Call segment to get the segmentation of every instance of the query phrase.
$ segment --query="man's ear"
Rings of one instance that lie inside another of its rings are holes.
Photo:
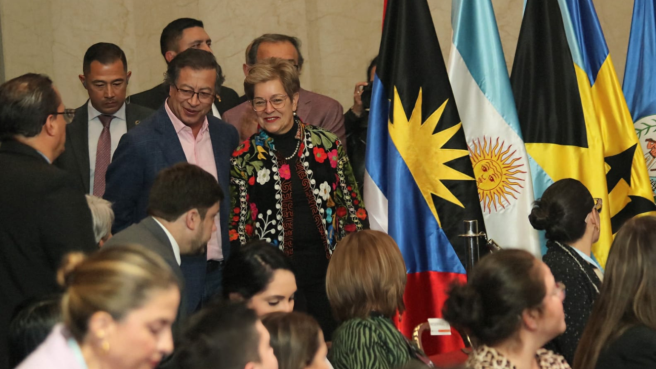
[[[171,60],[178,54],[174,51],[167,51],[165,54],[165,59],[167,62],[167,64],[171,62]]]
[[[242,67],[243,69],[244,76],[247,77],[250,69],[250,66],[248,64],[244,63]]]
[[[87,88],[86,80],[86,76],[85,78],[84,74],[80,74],[78,77],[80,81],[85,89]]]
[[[191,230],[196,230],[200,223],[202,221],[199,213],[197,209],[192,209],[188,211],[184,214],[184,215],[187,228]]]
[[[51,114],[46,119],[46,121],[44,125],[43,124],[42,132],[45,131],[48,136],[54,137],[58,135],[60,129],[63,129],[57,124],[56,123],[57,119],[57,115]]]
[[[126,77],[126,84],[130,83],[129,82],[129,80],[131,76],[131,71],[128,71]]]

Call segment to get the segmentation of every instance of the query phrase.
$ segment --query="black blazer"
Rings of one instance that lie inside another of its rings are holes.
[[[104,198],[112,202],[115,215],[113,233],[117,233],[123,229],[146,218],[149,192],[155,178],[160,171],[180,162],[186,162],[186,158],[173,124],[163,106],[155,113],[121,138],[106,174],[106,189]],[[228,233],[228,223],[230,202],[229,179],[231,155],[239,143],[238,133],[234,127],[212,116],[208,116],[209,131],[213,149],[219,183],[226,197],[220,206],[220,214],[223,255],[226,260],[230,252],[230,243]]]
[[[637,326],[631,328],[626,331],[617,339],[602,350],[597,360],[596,369],[614,369],[618,368],[627,369],[649,369],[656,368],[656,331],[645,326]]]
[[[129,96],[127,100],[131,103],[147,107],[154,110],[159,109],[165,102],[169,95],[169,86],[164,83],[145,91]],[[216,95],[214,103],[219,113],[223,116],[224,112],[240,104],[240,99],[237,93],[232,89],[228,87],[222,86]]]
[[[184,285],[184,279],[182,272],[174,254],[173,247],[164,231],[153,218],[149,216],[140,222],[129,227],[115,235],[106,242],[103,247],[110,247],[118,245],[133,244],[137,244],[142,245],[162,257],[183,285]],[[181,290],[181,300],[176,321],[178,324],[186,314],[187,309],[183,290]]]
[[[53,163],[58,167],[67,171],[73,175],[78,186],[86,193],[90,193],[90,169],[88,127],[88,102],[76,110],[74,120],[66,128],[66,137],[65,152]],[[127,130],[129,131],[153,113],[153,110],[134,104],[126,104],[126,114]]]
[[[81,251],[90,252],[96,250],[91,214],[83,193],[73,184],[73,180],[69,174],[50,164],[34,149],[16,141],[4,141],[0,147],[0,368],[7,367],[7,344],[6,340],[7,328],[16,306],[26,299],[59,291],[56,281],[56,273],[64,255],[72,251]]]

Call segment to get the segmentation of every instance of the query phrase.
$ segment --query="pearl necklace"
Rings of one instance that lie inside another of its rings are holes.
[[[286,161],[288,161],[290,160],[297,154],[300,147],[300,139],[297,143],[296,147],[294,151],[290,156],[286,157],[285,158]]]
[[[559,246],[573,258],[576,262],[581,270],[586,276],[594,288],[598,295],[600,293],[598,288],[596,285],[592,280],[581,264],[578,260],[565,245],[557,241],[554,242]]]

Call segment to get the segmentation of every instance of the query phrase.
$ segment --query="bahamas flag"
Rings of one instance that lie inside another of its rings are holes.
[[[465,219],[479,219],[479,229],[484,230],[474,174],[465,138],[428,6],[427,0],[387,0],[377,71],[374,82],[369,120],[365,183],[365,200],[370,217],[371,227],[388,233],[396,240],[404,257],[408,275],[405,297],[407,310],[398,324],[402,332],[409,337],[414,327],[430,318],[440,317],[446,290],[452,282],[465,282],[466,274],[457,250],[462,250],[463,242],[459,237]],[[426,342],[428,353],[452,351],[462,346],[462,341],[455,331],[449,336],[431,337],[432,342]]]
[[[527,0],[511,78],[521,129],[528,153],[538,164],[533,172],[536,197],[540,197],[544,186],[563,178],[575,178],[583,182],[593,195],[604,200],[601,222],[600,239],[593,247],[594,255],[604,266],[613,236],[626,219],[636,215],[656,210],[642,153],[624,97],[622,93],[594,7],[591,0]]]
[[[623,83],[623,91],[634,122],[636,132],[641,144],[651,184],[652,189],[656,194],[656,62],[656,0],[640,0],[634,2],[633,16]]]
[[[534,199],[529,160],[523,140],[491,0],[452,0],[452,21],[453,35],[448,66],[450,80],[468,143],[482,209],[488,235],[504,248],[522,248],[539,257],[541,253],[537,232],[533,229],[528,220]]]

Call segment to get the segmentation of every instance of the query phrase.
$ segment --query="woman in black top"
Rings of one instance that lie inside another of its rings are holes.
[[[290,61],[272,58],[251,67],[244,83],[245,91],[251,102],[261,129],[238,147],[233,154],[231,174],[232,210],[229,233],[231,242],[237,247],[245,245],[250,240],[261,239],[278,247],[292,260],[298,287],[296,305],[318,320],[328,341],[336,324],[332,316],[325,289],[325,278],[329,260],[338,241],[346,235],[367,228],[367,215],[343,145],[334,134],[301,121],[295,114],[298,102],[300,85],[296,68]]]
[[[654,267],[656,263],[656,218],[651,216],[630,219],[619,231],[610,249],[604,283],[580,342],[574,363],[576,369],[604,369],[608,368],[639,369],[656,368],[656,271]]]
[[[563,179],[552,184],[544,193],[541,199],[537,200],[529,217],[530,222],[536,230],[546,230],[547,252],[543,258],[544,263],[549,267],[557,281],[563,282],[567,289],[567,293],[564,304],[567,328],[565,332],[550,342],[546,347],[563,356],[572,364],[577,346],[601,286],[602,270],[592,258],[591,246],[599,239],[601,199],[594,199],[586,187],[580,182],[574,179]]]

